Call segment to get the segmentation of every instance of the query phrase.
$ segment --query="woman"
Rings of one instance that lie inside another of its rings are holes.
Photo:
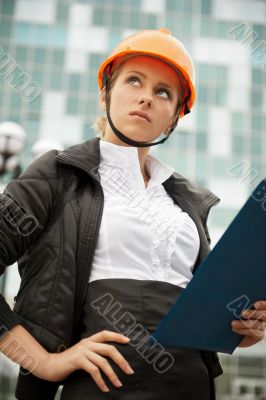
[[[157,31],[143,31],[124,40],[99,68],[100,102],[108,117],[97,122],[102,136],[70,148],[63,152],[50,151],[33,163],[19,179],[10,183],[1,198],[1,255],[0,262],[1,270],[18,259],[22,281],[13,312],[1,299],[0,318],[3,336],[0,342],[1,351],[22,366],[15,395],[19,399],[53,399],[59,384],[64,384],[61,399],[137,399],[150,400],[176,398],[187,400],[199,398],[214,399],[214,378],[222,372],[216,353],[197,350],[176,348],[163,348],[148,337],[191,279],[197,267],[209,251],[209,239],[206,221],[210,208],[218,202],[218,198],[207,190],[194,185],[176,173],[167,165],[148,154],[149,147],[165,142],[177,124],[178,119],[189,112],[194,102],[194,69],[192,61],[182,44],[165,29]],[[246,320],[236,321],[232,330],[244,336],[240,346],[250,346],[263,338],[264,332],[266,302],[260,301],[252,315],[245,315]],[[163,132],[165,139],[156,141]]]

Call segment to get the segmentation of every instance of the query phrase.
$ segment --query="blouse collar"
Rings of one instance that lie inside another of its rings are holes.
[[[140,177],[143,182],[143,178],[141,172],[138,154],[138,148],[131,146],[122,146],[100,139],[100,158],[101,164],[107,164],[115,168],[124,169],[130,169],[139,179]],[[152,155],[148,154],[146,158],[145,165],[147,171],[150,177],[149,186],[156,186],[160,185],[170,177],[174,173],[174,168],[169,166]]]

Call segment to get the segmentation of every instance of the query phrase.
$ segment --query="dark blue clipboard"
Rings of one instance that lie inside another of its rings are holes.
[[[239,319],[243,310],[247,308],[251,308],[253,303],[258,300],[266,300],[266,178],[256,188],[213,249],[201,264],[187,287],[183,291],[155,331],[152,336],[164,346],[173,346],[215,351],[231,354],[242,340],[242,336],[234,333],[231,328],[232,320]]]

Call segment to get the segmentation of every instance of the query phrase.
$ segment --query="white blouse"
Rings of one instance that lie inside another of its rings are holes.
[[[193,220],[175,203],[165,190],[162,183],[172,175],[174,169],[149,154],[147,155],[145,166],[150,178],[146,189],[139,164],[138,151],[136,147],[116,145],[100,139],[100,160],[99,173],[104,195],[104,209],[94,258],[90,277],[90,281],[101,279],[126,278],[144,280],[158,280],[185,287],[192,277],[192,271],[198,255],[200,243],[198,232]]]

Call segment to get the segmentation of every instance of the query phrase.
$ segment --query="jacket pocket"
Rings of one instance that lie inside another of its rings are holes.
[[[17,311],[18,302],[20,302],[34,285],[38,280],[41,275],[45,270],[48,265],[54,260],[56,256],[54,252],[48,247],[37,254],[31,254],[25,266],[25,270],[20,286],[19,290],[17,294],[14,298],[14,311]]]

